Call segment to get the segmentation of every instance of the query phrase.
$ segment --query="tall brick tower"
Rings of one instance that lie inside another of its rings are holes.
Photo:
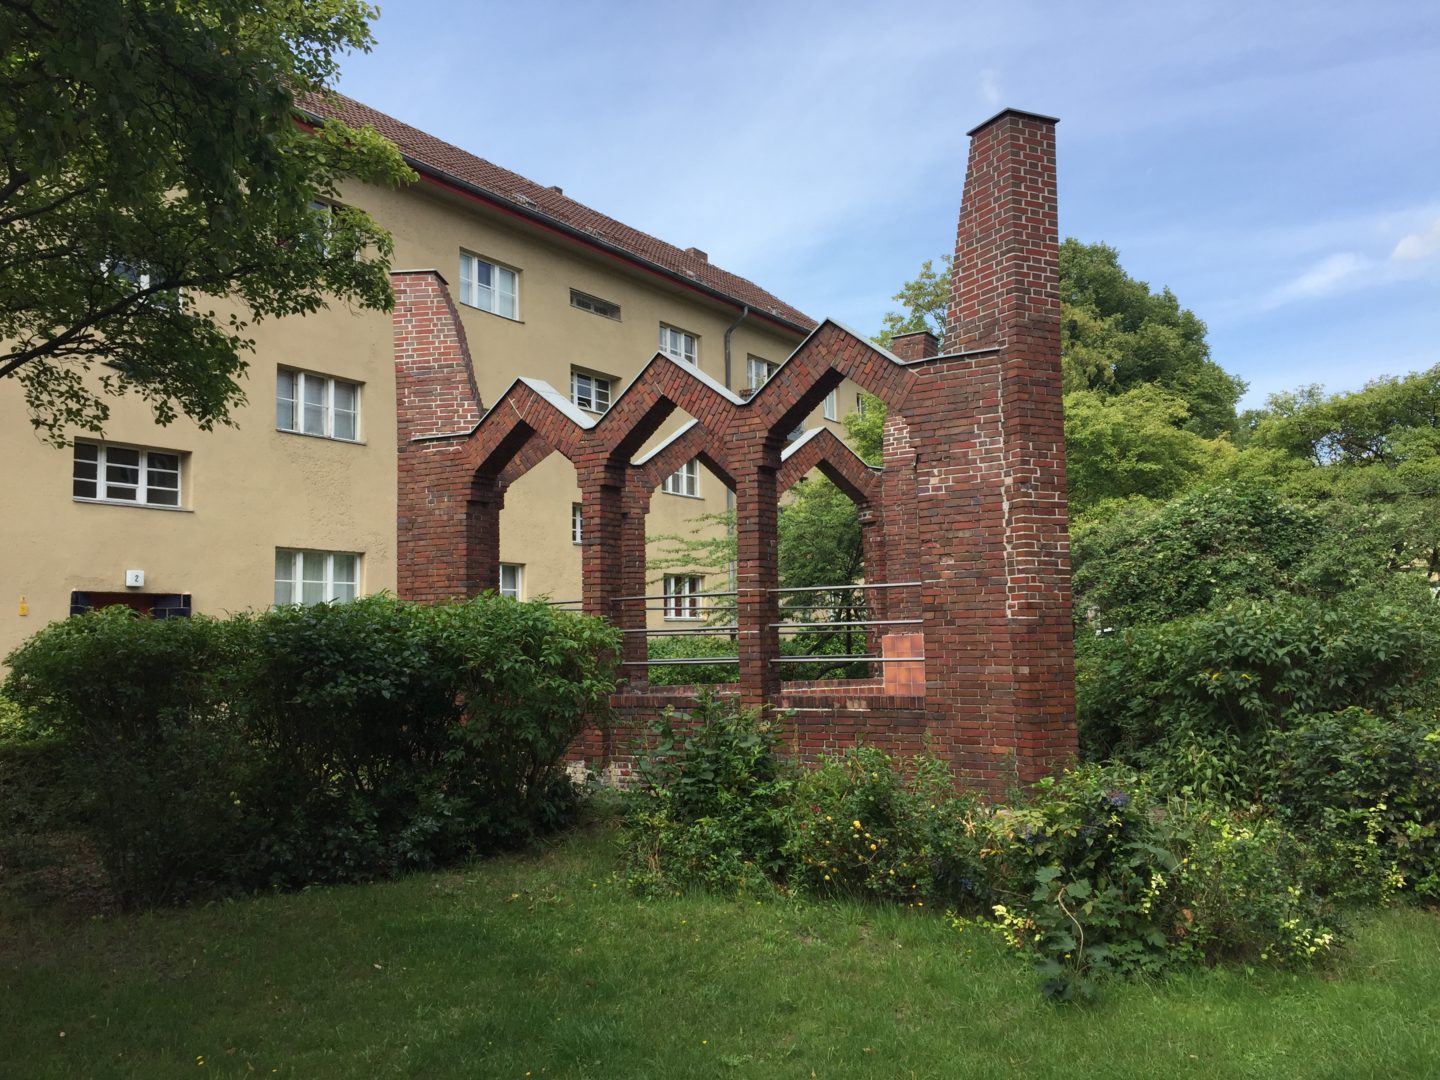
[[[1011,777],[1028,784],[1076,752],[1070,579],[1061,376],[1055,119],[1008,109],[970,132],[972,143],[957,236],[945,354],[924,365],[907,414],[915,465],[927,662],[927,713],[933,729],[951,732],[958,773],[986,787]]]

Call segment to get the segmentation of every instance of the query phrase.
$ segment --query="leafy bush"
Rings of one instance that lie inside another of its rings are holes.
[[[1277,772],[1273,787],[1274,802],[1288,825],[1330,847],[1335,891],[1360,899],[1384,901],[1392,891],[1405,887],[1430,900],[1440,898],[1440,715],[1414,713],[1385,718],[1357,707],[1305,718],[1276,740]]]
[[[424,607],[375,596],[344,605],[281,609],[225,622],[209,619],[148,620],[116,608],[52,624],[11,655],[7,691],[62,743],[75,765],[68,775],[121,904],[153,904],[238,889],[377,877],[520,843],[562,821],[575,806],[574,792],[557,763],[587,717],[602,721],[619,639],[600,621],[489,595],[463,604]]]
[[[1089,995],[1102,975],[1155,974],[1177,966],[1235,958],[1268,963],[1304,963],[1324,954],[1339,942],[1331,901],[1323,893],[1333,873],[1288,823],[1263,812],[1176,801],[1132,768],[1089,765],[1043,783],[1008,807],[990,807],[957,792],[944,763],[920,757],[904,764],[871,747],[823,759],[815,770],[792,778],[779,756],[773,728],[716,699],[706,699],[688,727],[677,732],[673,716],[657,725],[655,747],[640,756],[642,787],[632,796],[625,831],[627,882],[639,892],[662,896],[692,885],[729,893],[775,889],[861,896],[971,916],[1036,956],[1047,993],[1064,998]]]
[[[66,782],[73,786],[84,825],[95,841],[118,901],[124,905],[178,900],[214,889],[220,880],[245,871],[239,828],[244,813],[235,800],[253,766],[242,733],[227,703],[237,665],[235,628],[210,618],[141,620],[126,608],[113,608],[51,624],[10,656],[6,693],[55,734],[67,752]]]
[[[784,846],[789,880],[794,886],[822,895],[850,894],[874,896],[919,906],[940,897],[955,904],[973,906],[981,881],[973,825],[976,802],[956,796],[949,767],[936,759],[922,756],[905,766],[877,748],[859,747],[825,759],[797,783],[790,832]]]
[[[1440,608],[1419,581],[1400,581],[1386,594],[1351,593],[1328,601],[1294,598],[1233,606],[1161,625],[1099,636],[1082,634],[1077,639],[1077,709],[1083,749],[1090,760],[1119,757],[1156,770],[1169,785],[1214,797],[1246,798],[1259,790],[1273,766],[1270,736],[1308,715],[1357,707],[1383,712],[1432,705],[1440,698]]]
[[[0,694],[0,742],[24,738],[33,733],[20,706],[4,694]]]
[[[685,634],[668,637],[657,636],[650,639],[648,645],[648,655],[651,660],[678,659],[695,659],[713,657],[733,657],[737,655],[737,644],[727,636]],[[712,685],[738,682],[738,664],[737,663],[655,665],[647,669],[649,682],[654,685]]]
[[[692,715],[681,718],[669,710],[651,727],[649,743],[638,756],[637,785],[629,801],[624,838],[626,880],[634,890],[649,894],[666,894],[694,885],[725,892],[763,890],[781,871],[786,812],[793,782],[790,771],[777,753],[778,733],[775,723],[722,698],[702,694]]]
[[[1305,572],[1307,560],[1326,531],[1323,515],[1259,487],[1208,487],[1159,505],[1135,504],[1093,528],[1077,530],[1074,555],[1077,613],[1097,628],[1142,626],[1190,616],[1218,604],[1244,599],[1261,600],[1293,588]]]
[[[1170,801],[1143,775],[1119,766],[1087,766],[1041,783],[1028,799],[997,811],[983,823],[982,848],[990,887],[1002,901],[993,911],[1013,945],[1035,953],[1046,994],[1064,999],[1092,996],[1097,978],[1107,975],[1156,974],[1178,966],[1229,959],[1286,964],[1307,963],[1337,945],[1333,908],[1321,894],[1321,879],[1310,852],[1282,823],[1265,814]]]

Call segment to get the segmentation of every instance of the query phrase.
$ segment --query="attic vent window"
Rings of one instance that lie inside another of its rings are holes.
[[[511,199],[521,205],[533,209],[538,208],[538,204],[529,196],[519,192],[513,192],[510,196]]]
[[[570,306],[610,319],[620,321],[621,313],[620,305],[571,289],[570,294]]]

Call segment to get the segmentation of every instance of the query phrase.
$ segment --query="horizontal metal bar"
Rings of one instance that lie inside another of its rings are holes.
[[[737,596],[736,591],[726,592],[705,592],[674,594],[662,594],[638,596],[625,596],[613,598],[614,602],[661,599],[662,600],[683,597],[696,597],[701,598],[723,596]]]
[[[708,615],[717,612],[733,612],[737,610],[736,605],[716,605],[709,607],[697,609],[698,614],[694,616],[676,617],[682,621],[698,621]],[[638,609],[650,612],[671,612],[676,610],[675,606],[659,605],[648,605]]]
[[[912,587],[922,585],[920,581],[909,581],[905,582],[881,583],[867,583],[809,587],[795,587],[779,588],[768,590],[773,593],[790,593],[836,591],[857,589],[862,590],[867,590]]]
[[[718,635],[728,632],[736,632],[739,628],[733,625],[711,627],[707,626],[666,629],[625,629],[620,632],[626,634],[640,634],[656,636],[663,635]]]
[[[638,661],[625,661],[622,666],[658,666],[687,665],[719,663],[738,663],[740,657],[684,658]]]
[[[923,623],[922,619],[914,619],[884,619],[849,621],[823,622],[786,622],[769,624],[771,628],[785,629],[791,628],[879,626],[886,625],[914,625]]]
[[[837,654],[819,654],[811,656],[797,656],[772,658],[771,662],[778,663],[817,663],[840,662],[874,662],[881,663],[911,661],[923,661],[925,657],[892,657],[861,655]]]

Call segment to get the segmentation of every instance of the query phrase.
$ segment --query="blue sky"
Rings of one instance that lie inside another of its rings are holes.
[[[1318,381],[1332,391],[1440,363],[1440,7],[1431,0],[1293,3],[1026,2],[885,4],[872,2],[588,3],[540,0],[519,6],[414,0],[389,4],[375,26],[377,49],[346,61],[340,88],[365,102],[680,246],[695,246],[807,312],[874,332],[899,285],[952,246],[970,128],[1007,105],[1058,116],[1062,234],[1115,245],[1127,270],[1157,288],[1167,285],[1209,325],[1213,357],[1252,386],[1243,404],[1258,405],[1271,392]]]

